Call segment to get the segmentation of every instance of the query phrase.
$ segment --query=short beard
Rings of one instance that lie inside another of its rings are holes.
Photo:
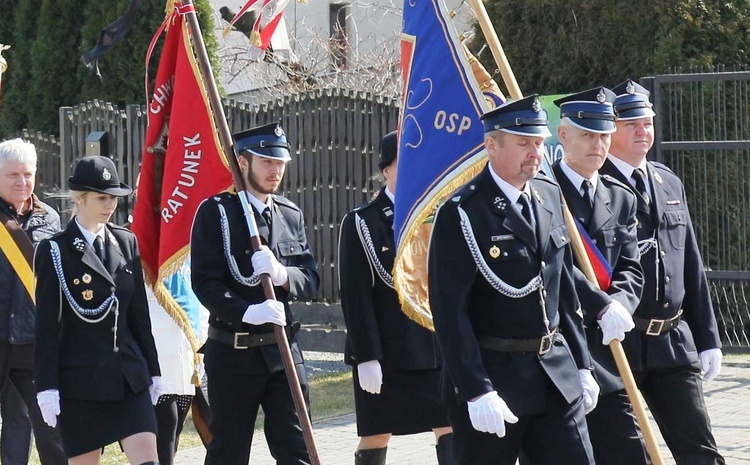
[[[246,181],[251,189],[259,193],[266,195],[271,194],[275,194],[278,190],[278,186],[274,189],[270,190],[262,186],[261,185],[258,180],[251,168],[250,167],[248,173],[246,177]]]

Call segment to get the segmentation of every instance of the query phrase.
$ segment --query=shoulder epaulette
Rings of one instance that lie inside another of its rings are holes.
[[[629,192],[633,192],[626,185],[614,177],[610,175],[606,174],[600,174],[600,179],[601,179],[614,186],[624,189]]]
[[[217,203],[223,203],[231,200],[237,197],[237,192],[233,189],[231,190],[223,191],[212,196],[208,198]]]
[[[374,203],[374,199],[359,205],[352,210],[354,212],[360,212],[367,209],[368,208]]]
[[[460,203],[464,201],[476,192],[478,184],[476,180],[473,180],[457,189],[450,197],[445,203]]]
[[[273,197],[274,202],[279,205],[299,211],[301,211],[301,209],[294,203],[290,200],[284,197],[275,195]]]
[[[662,163],[653,161],[651,162],[650,162],[654,167],[662,170],[672,174],[675,174],[670,168]]]
[[[556,181],[545,173],[540,171],[533,179],[534,180],[542,181],[556,186],[558,185]]]

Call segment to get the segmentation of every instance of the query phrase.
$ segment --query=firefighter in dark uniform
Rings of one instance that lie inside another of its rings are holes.
[[[353,210],[342,219],[339,247],[339,275],[342,307],[347,327],[345,362],[353,367],[353,375],[358,434],[361,438],[355,456],[355,465],[385,465],[387,442],[392,434],[403,435],[433,430],[436,436],[438,464],[450,464],[450,429],[445,408],[440,398],[440,368],[442,360],[432,332],[409,319],[402,310],[391,273],[396,255],[393,226],[394,197],[397,175],[397,134],[392,132],[384,137],[381,144],[379,167],[386,182],[385,186],[373,200]]]
[[[301,352],[296,341],[296,330],[299,326],[290,310],[289,300],[310,300],[318,289],[319,277],[316,264],[307,241],[301,209],[287,199],[275,194],[283,177],[286,163],[291,159],[286,137],[280,126],[275,123],[234,134],[239,166],[249,188],[245,193],[228,192],[207,198],[199,208],[194,221],[191,240],[192,286],[199,300],[210,311],[208,339],[203,349],[212,419],[210,428],[214,438],[208,447],[205,463],[209,465],[247,465],[258,407],[263,407],[265,416],[264,431],[270,452],[279,465],[308,464],[309,460],[300,424],[271,324],[285,326],[305,401],[309,405],[308,386]],[[256,253],[252,251],[245,215],[239,195],[246,195],[249,207],[254,214],[263,245]],[[262,273],[270,274],[277,300],[266,300],[259,278]]]
[[[586,292],[579,293],[584,316],[588,346],[595,366],[594,376],[601,389],[598,405],[586,418],[597,465],[634,465],[650,463],[636,418],[608,344],[614,339],[622,341],[634,326],[632,315],[639,303],[644,280],[636,234],[636,199],[630,189],[612,177],[597,172],[606,159],[615,127],[613,105],[615,95],[608,89],[599,87],[558,99],[554,103],[561,109],[561,122],[558,128],[558,138],[564,149],[564,158],[553,164],[553,171],[571,213],[601,255],[592,259],[609,266],[609,273],[598,274],[599,288],[595,291],[611,297],[612,301],[606,308],[592,308],[588,301]]]
[[[682,465],[725,464],[717,449],[702,391],[702,383],[711,381],[720,371],[722,359],[721,345],[705,272],[688,209],[684,188],[679,178],[663,164],[645,160],[654,140],[653,113],[648,91],[630,79],[614,88],[617,131],[613,134],[610,153],[600,172],[611,175],[633,190],[637,199],[638,237],[645,283],[640,303],[634,314],[635,329],[628,334],[623,344],[637,383],[677,464]]]
[[[443,397],[449,407],[449,417],[453,430],[453,457],[456,464],[513,464],[522,450],[534,464],[595,464],[585,420],[585,410],[594,408],[599,389],[594,380],[573,279],[573,260],[569,235],[564,222],[560,188],[547,177],[536,176],[542,163],[544,138],[548,137],[547,116],[534,95],[496,107],[482,117],[489,163],[478,176],[459,189],[441,206],[435,219],[429,249],[429,292],[436,333],[444,358]]]
[[[80,159],[69,182],[76,211],[65,230],[39,243],[35,256],[37,318],[36,323],[34,369],[38,403],[45,422],[54,427],[58,420],[65,451],[71,465],[98,464],[103,446],[119,441],[132,464],[158,464],[156,444],[156,420],[152,404],[156,404],[162,388],[156,348],[152,334],[140,257],[135,236],[130,231],[107,222],[117,206],[117,197],[129,195],[133,190],[120,182],[113,161],[100,155]]]

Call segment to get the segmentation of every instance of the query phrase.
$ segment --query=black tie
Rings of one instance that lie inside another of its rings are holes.
[[[593,185],[589,179],[585,179],[582,184],[581,188],[583,192],[582,196],[584,201],[589,207],[593,208],[594,200],[592,195],[593,191]]]
[[[632,174],[632,178],[635,184],[635,188],[640,197],[638,200],[639,206],[643,207],[644,205],[646,211],[650,210],[650,206],[651,200],[647,192],[646,187],[645,181],[644,174],[640,169],[635,169]]]
[[[102,237],[97,235],[94,241],[94,250],[97,256],[103,264],[106,264],[105,257],[104,243]]]
[[[271,212],[269,207],[267,207],[263,210],[262,215],[266,223],[268,229],[269,243],[270,241],[271,234],[272,228],[272,221]]]
[[[535,226],[534,219],[532,214],[530,202],[528,196],[525,192],[522,192],[518,199],[518,203],[522,206],[522,215],[532,229],[535,230]]]

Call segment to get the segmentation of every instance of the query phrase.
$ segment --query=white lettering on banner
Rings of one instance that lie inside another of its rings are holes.
[[[459,136],[466,130],[470,128],[472,123],[470,118],[466,116],[462,116],[455,113],[447,114],[444,110],[440,110],[435,114],[434,126],[436,129],[441,130],[445,129],[448,133],[452,133],[456,132]]]
[[[161,112],[173,94],[174,74],[170,79],[166,81],[157,88],[154,91],[149,109],[150,113],[157,114]]]
[[[183,136],[184,147],[183,158],[183,165],[176,183],[177,185],[171,193],[169,198],[166,202],[166,207],[162,208],[161,215],[165,223],[169,223],[177,215],[178,211],[185,203],[177,198],[188,201],[190,192],[186,191],[196,185],[196,178],[194,175],[198,174],[202,152],[200,148],[201,144],[200,133],[192,137]]]

